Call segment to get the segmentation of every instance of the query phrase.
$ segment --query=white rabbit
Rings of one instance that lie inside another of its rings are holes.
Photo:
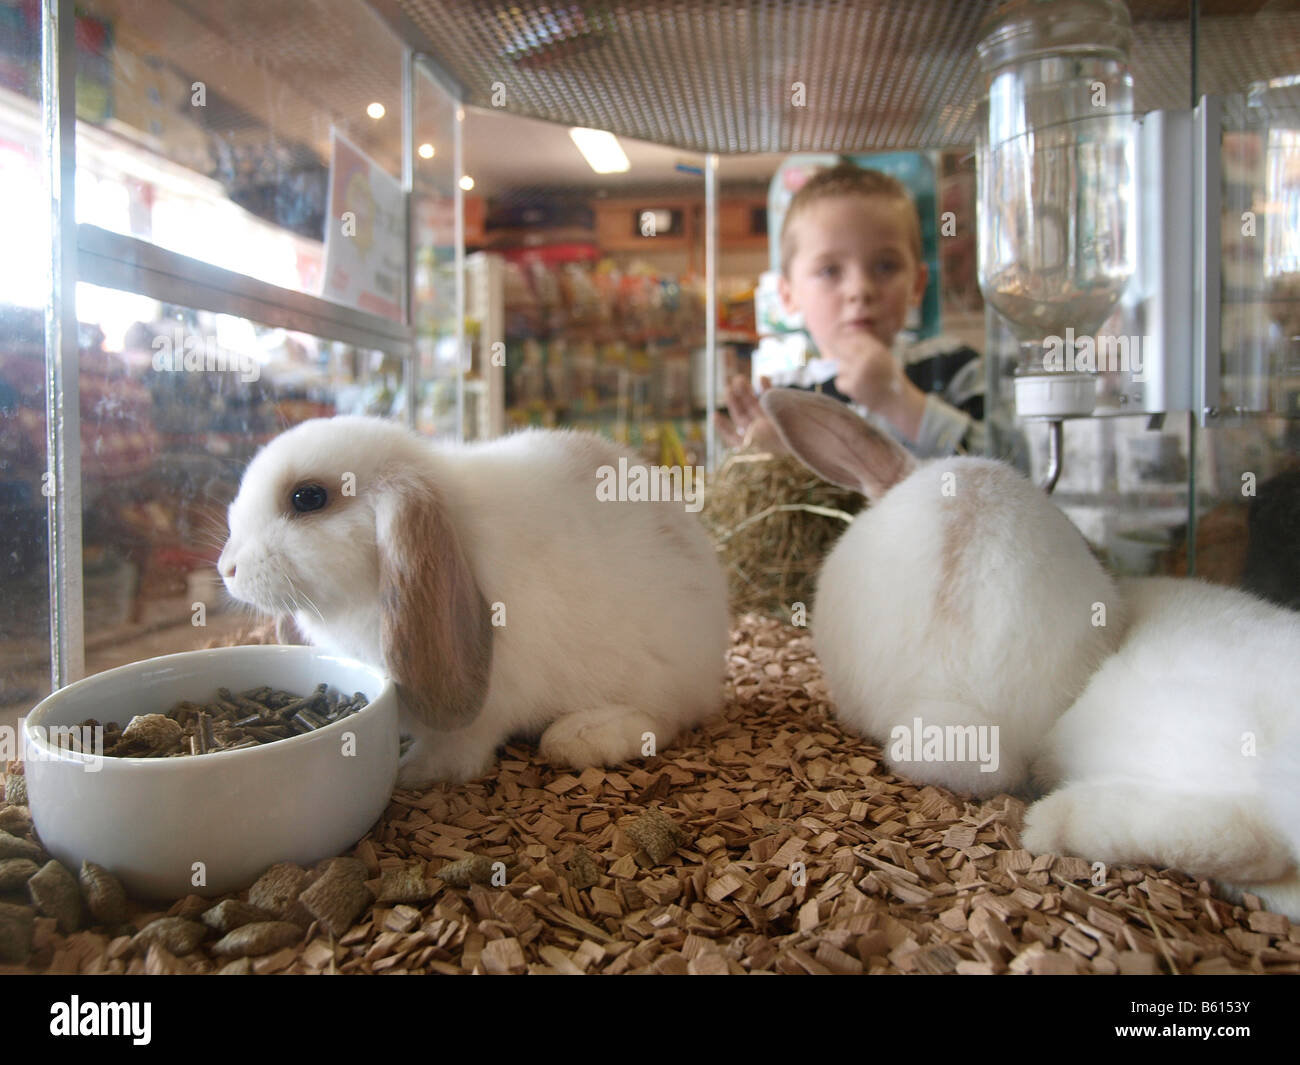
[[[1031,760],[1046,732],[1082,691],[1089,677],[1116,645],[1123,622],[1116,588],[1069,520],[1032,484],[1007,464],[967,456],[916,462],[903,447],[832,398],[798,390],[770,389],[760,401],[791,452],[831,483],[863,492],[871,502],[839,540],[822,566],[812,613],[813,640],[838,717],[882,745],[888,765],[909,778],[981,797],[1026,784]]]
[[[379,666],[395,679],[403,707],[403,727],[417,739],[398,773],[402,786],[469,779],[490,769],[496,748],[513,735],[539,736],[543,756],[578,768],[641,756],[647,732],[659,748],[720,708],[729,625],[725,581],[710,540],[683,501],[672,502],[670,478],[653,467],[662,501],[603,501],[596,490],[625,453],[596,435],[564,431],[526,431],[483,444],[438,446],[395,424],[375,418],[337,417],[308,421],[280,435],[253,458],[229,511],[230,536],[217,565],[232,595],[269,613],[290,616],[310,642]]]
[[[1029,808],[1020,841],[1030,851],[1074,854],[1090,861],[1123,864],[1148,863],[1219,881],[1229,892],[1254,891],[1272,910],[1300,919],[1300,615],[1236,590],[1190,580],[1147,578],[1120,584],[1129,606],[1130,628],[1119,651],[1105,662],[1081,696],[1049,734],[1032,772],[1042,786],[1058,788]]]

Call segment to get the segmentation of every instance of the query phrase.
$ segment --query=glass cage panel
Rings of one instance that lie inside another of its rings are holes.
[[[457,374],[465,375],[464,438],[473,440],[489,434],[490,408],[487,388],[492,382],[492,368],[474,348],[475,359],[462,366],[457,273],[460,267],[456,221],[458,172],[456,154],[460,122],[456,101],[421,62],[415,64],[414,107],[414,149],[412,203],[410,208],[413,275],[412,310],[419,387],[415,423],[420,432],[444,438],[458,439],[462,427],[457,412]],[[473,205],[474,233],[481,231],[480,199],[464,192],[467,205]]]
[[[78,221],[148,241],[167,249],[295,291],[326,296],[326,219],[332,196],[346,196],[348,188],[330,188],[334,145],[352,161],[358,153],[389,179],[384,184],[401,196],[402,46],[369,7],[346,0],[317,0],[289,5],[240,0],[196,8],[173,0],[93,0],[77,6]],[[391,299],[380,313],[400,318],[400,301]],[[368,218],[357,207],[359,244]],[[382,210],[383,197],[376,191],[372,204]]]
[[[47,285],[49,197],[43,182],[44,165],[40,115],[40,13],[38,5],[0,6],[0,201],[6,205],[5,254],[0,257],[0,727],[15,726],[18,718],[51,690],[49,547],[47,531],[47,401],[44,346]]]
[[[1219,343],[1211,372],[1218,375],[1219,395],[1199,437],[1195,555],[1197,575],[1223,584],[1233,584],[1285,605],[1300,609],[1300,65],[1300,21],[1293,12],[1263,10],[1248,14],[1200,16],[1196,41],[1203,60],[1213,39],[1247,38],[1261,43],[1229,63],[1198,63],[1198,93],[1219,94],[1223,101]]]
[[[51,691],[50,585],[46,485],[47,423],[44,360],[44,314],[40,308],[6,303],[0,306],[0,587],[3,591],[3,607],[0,611],[0,725],[15,725],[18,717]]]
[[[266,623],[229,598],[214,567],[227,532],[225,515],[247,463],[264,443],[299,421],[338,414],[392,415],[400,400],[404,363],[395,357],[238,318],[162,303],[148,298],[83,284],[79,288],[83,533],[87,674],[157,655],[192,649]]]

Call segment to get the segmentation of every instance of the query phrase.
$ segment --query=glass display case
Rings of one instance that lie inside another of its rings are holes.
[[[224,617],[207,565],[238,470],[260,441],[313,414],[360,410],[402,420],[429,436],[479,440],[524,425],[568,424],[597,429],[674,461],[711,462],[709,408],[721,405],[719,377],[744,366],[763,331],[761,279],[771,237],[756,224],[767,180],[746,165],[760,154],[927,152],[935,164],[940,328],[984,349],[987,415],[1015,420],[1014,382],[1024,339],[980,296],[977,263],[975,118],[979,101],[978,24],[996,5],[974,4],[943,29],[954,72],[881,102],[857,93],[793,126],[799,103],[754,102],[700,88],[687,58],[675,58],[684,87],[669,110],[628,93],[635,67],[583,73],[584,53],[543,57],[579,70],[565,92],[544,90],[539,58],[509,71],[512,101],[502,110],[671,142],[684,183],[610,194],[586,222],[606,252],[588,257],[530,246],[490,247],[477,220],[483,258],[467,257],[466,128],[490,123],[492,81],[467,35],[424,33],[419,2],[225,3],[198,10],[177,0],[62,2],[64,69],[41,74],[41,5],[0,0],[0,173],[11,215],[0,312],[0,485],[6,606],[0,614],[0,712],[11,713],[91,669],[200,642],[189,619],[200,603],[211,626]],[[1221,125],[1195,117],[1210,146],[1207,167],[1181,171],[1191,204],[1208,216],[1191,270],[1188,337],[1164,345],[1161,358],[1189,381],[1186,402],[1150,406],[1134,379],[1103,381],[1098,409],[1065,425],[1056,500],[1119,571],[1189,573],[1248,587],[1294,606],[1300,597],[1300,314],[1300,28],[1291,11],[1171,13],[1168,4],[1132,2],[1129,58],[1134,122],[1215,99]],[[1104,321],[1075,329],[1146,342],[1152,283],[1141,267],[1145,232],[1116,205],[1111,232],[1135,225],[1138,265]],[[1038,477],[1051,463],[1050,434],[1040,422],[1023,425]],[[524,199],[500,198],[494,229],[532,229]],[[65,157],[43,142],[42,101],[64,137]],[[841,85],[842,75],[808,71],[813,100]],[[53,288],[42,279],[52,246],[62,252]],[[884,48],[873,63],[911,63],[908,51]],[[179,355],[182,370],[159,368],[154,357]],[[853,125],[855,110],[892,109]]]
[[[1244,587],[1290,606],[1300,600],[1300,571],[1294,550],[1300,462],[1292,285],[1297,170],[1294,163],[1296,22],[1275,12],[1202,14],[1194,27],[1189,19],[1154,19],[1144,5],[1132,3],[1133,138],[1138,145],[1132,275],[1104,324],[1069,322],[1096,352],[1131,353],[1132,367],[1096,366],[1095,411],[1064,422],[1061,472],[1054,497],[1119,573],[1190,575]],[[1017,410],[1014,386],[1025,362],[1024,327],[989,309],[987,342],[990,406],[1013,418]],[[1051,437],[1044,421],[1025,423],[1036,477],[1046,477],[1051,463]],[[1185,124],[1184,140],[1170,139],[1161,129]],[[1154,152],[1142,150],[1141,139],[1162,136]],[[1170,294],[1181,285],[1187,293],[1181,305]],[[1246,39],[1261,42],[1257,49],[1237,49]]]

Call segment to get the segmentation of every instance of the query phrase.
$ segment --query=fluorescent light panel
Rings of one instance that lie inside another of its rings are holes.
[[[630,168],[630,163],[616,137],[607,131],[576,127],[569,130],[570,136],[592,169],[598,174],[627,172]]]

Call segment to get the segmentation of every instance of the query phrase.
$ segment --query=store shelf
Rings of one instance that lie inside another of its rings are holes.
[[[283,328],[405,356],[412,352],[411,330],[402,323],[273,285],[172,252],[152,244],[86,224],[78,225],[78,273],[81,282],[139,293],[163,301],[187,307],[246,318],[263,325]]]

